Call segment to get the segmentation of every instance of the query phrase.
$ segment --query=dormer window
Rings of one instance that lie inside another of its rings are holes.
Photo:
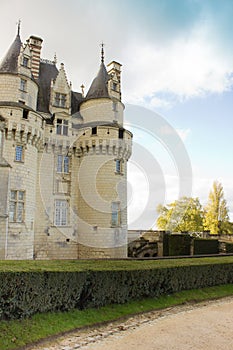
[[[61,107],[65,108],[66,106],[66,94],[56,93],[55,94],[55,106],[57,107]]]
[[[24,67],[28,67],[29,62],[29,58],[28,58],[24,56],[23,59],[23,65]]]
[[[115,91],[117,91],[117,83],[113,82],[112,86],[112,90]]]
[[[56,132],[58,135],[63,135],[67,136],[68,134],[68,120],[61,119],[57,119],[57,123]]]

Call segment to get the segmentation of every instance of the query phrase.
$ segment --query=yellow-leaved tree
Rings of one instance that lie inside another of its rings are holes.
[[[224,197],[224,193],[222,184],[218,181],[214,181],[212,189],[209,194],[208,203],[205,208],[204,215],[204,229],[209,230],[211,234],[224,234],[231,233],[231,227],[230,227],[227,203]]]
[[[183,197],[165,206],[160,205],[156,208],[159,215],[157,219],[157,225],[160,230],[165,230],[173,232],[180,232],[184,231],[193,232],[199,232],[203,231],[203,210],[198,198]]]

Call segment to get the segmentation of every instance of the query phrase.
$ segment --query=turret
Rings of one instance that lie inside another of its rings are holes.
[[[111,75],[109,75],[105,66],[104,61],[104,53],[102,45],[101,56],[101,62],[99,70],[97,76],[94,78],[85,98],[80,107],[80,112],[84,120],[84,123],[108,123],[117,124],[121,126],[123,125],[123,114],[124,106],[121,102],[119,73],[120,74],[120,64],[115,62],[110,64],[110,69]],[[116,76],[116,70],[118,73]],[[112,90],[115,89],[116,91]]]
[[[104,54],[102,45],[101,56],[101,64],[97,75],[90,87],[85,99],[81,104],[80,108],[80,112],[84,120],[80,135],[75,143],[75,147],[80,163],[78,177],[79,195],[78,193],[79,237],[79,241],[82,245],[80,248],[80,257],[88,257],[92,258],[100,256],[100,250],[103,257],[119,258],[127,256],[127,162],[131,154],[132,134],[123,128],[123,114],[124,106],[120,99],[120,65],[115,62],[110,65],[110,69],[111,75],[109,75],[104,63]],[[114,81],[117,85],[115,91],[111,88]],[[87,250],[84,246],[88,247],[89,252],[87,256]]]
[[[7,52],[0,65],[0,101],[17,103],[22,105],[26,105],[36,111],[38,89],[38,85],[34,80],[32,72],[32,67],[33,61],[30,48],[28,42],[23,47],[20,37],[20,25],[18,25],[18,31],[15,39],[10,47]]]

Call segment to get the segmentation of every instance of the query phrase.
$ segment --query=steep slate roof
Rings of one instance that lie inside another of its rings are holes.
[[[80,104],[83,100],[82,94],[77,92],[71,91],[71,114],[75,114],[75,113],[80,110],[79,109]]]
[[[56,78],[58,74],[58,70],[55,64],[51,63],[43,62],[43,60],[40,64],[39,79],[38,78],[39,89],[37,105],[37,110],[41,112],[49,113],[50,94],[51,88],[51,81],[55,79],[57,79]]]
[[[105,98],[103,97],[109,98],[107,82],[108,82],[109,78],[106,68],[103,62],[101,62],[100,68],[96,77],[93,81],[89,89],[85,99],[88,100],[88,99],[101,98]]]
[[[19,56],[22,43],[20,38],[19,34],[18,34],[9,49],[2,61],[0,65],[0,74],[1,72],[6,73],[17,73],[18,59]]]

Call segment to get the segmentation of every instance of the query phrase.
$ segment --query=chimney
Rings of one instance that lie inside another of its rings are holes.
[[[38,80],[39,76],[40,60],[40,54],[43,40],[41,38],[34,36],[30,36],[29,41],[29,45],[32,53],[31,64],[31,71],[35,80]]]

